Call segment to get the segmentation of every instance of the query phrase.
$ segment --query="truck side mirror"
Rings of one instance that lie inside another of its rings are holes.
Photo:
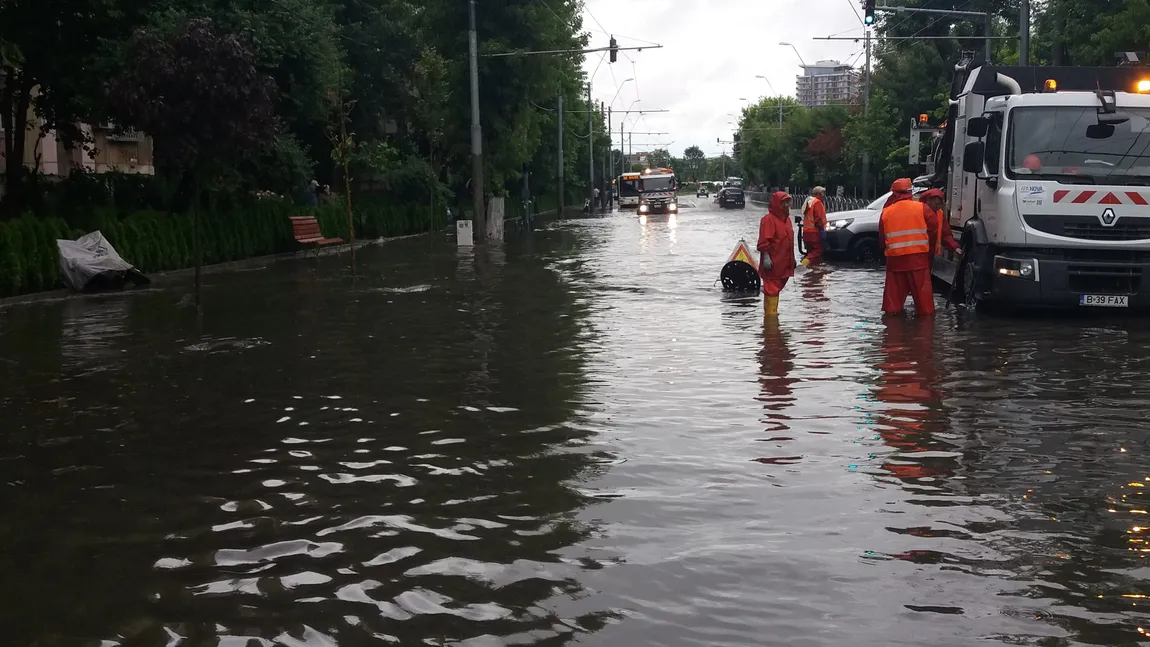
[[[963,171],[980,175],[984,172],[985,142],[978,141],[966,144],[964,151],[963,162]]]
[[[985,137],[988,131],[989,121],[986,117],[977,117],[971,118],[967,121],[966,134],[971,137],[980,138]]]

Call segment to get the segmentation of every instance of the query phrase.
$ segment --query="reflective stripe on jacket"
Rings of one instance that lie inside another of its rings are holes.
[[[903,200],[885,208],[881,215],[885,252],[886,256],[901,256],[913,254],[929,254],[932,246],[922,204],[911,200]]]

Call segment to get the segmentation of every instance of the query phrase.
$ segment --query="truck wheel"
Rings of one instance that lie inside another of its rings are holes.
[[[869,237],[858,239],[852,246],[852,251],[851,256],[853,260],[859,263],[871,265],[876,265],[880,263],[882,259],[882,251],[876,238]]]
[[[972,261],[968,261],[963,264],[962,283],[962,287],[963,303],[968,311],[974,312],[979,309],[981,301],[981,296],[976,288],[978,272],[978,268]],[[965,254],[973,254],[973,249],[966,249]]]

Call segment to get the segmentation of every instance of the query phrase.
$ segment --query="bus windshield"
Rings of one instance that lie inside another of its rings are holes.
[[[1009,177],[1018,179],[1051,180],[1075,184],[1097,184],[1150,185],[1150,109],[1120,109],[1110,117],[1111,123],[1099,123],[1097,106],[1048,107],[1018,108],[1012,112],[1006,152],[1006,170]],[[997,155],[987,148],[988,168],[993,172],[997,170]]]
[[[622,176],[619,181],[619,196],[638,196],[638,182],[637,178],[633,179],[629,179]]]
[[[653,177],[649,176],[642,178],[642,189],[644,192],[659,191],[667,191],[676,189],[675,176],[669,176]]]

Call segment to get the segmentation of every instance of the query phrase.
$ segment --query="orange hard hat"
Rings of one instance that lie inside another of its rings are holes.
[[[919,201],[931,198],[936,198],[941,200],[945,200],[945,194],[941,190],[936,188],[933,188],[926,191],[919,196]]]
[[[895,193],[904,193],[912,190],[912,181],[908,178],[899,178],[894,181],[891,186],[891,191]]]

